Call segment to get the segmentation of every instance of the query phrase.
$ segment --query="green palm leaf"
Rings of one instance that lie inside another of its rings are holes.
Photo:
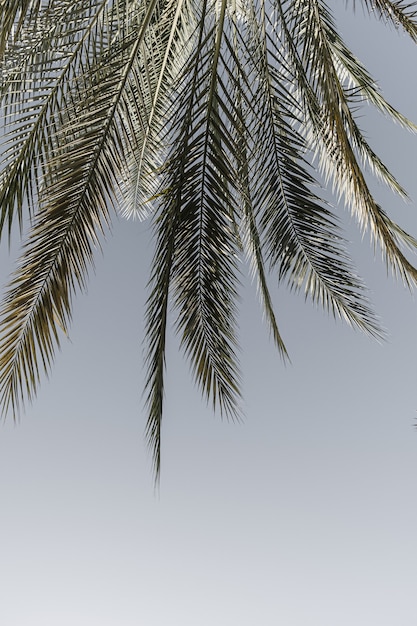
[[[416,23],[417,13],[414,3],[402,0],[392,1],[394,0],[361,0],[361,3],[370,14],[375,14],[378,18],[382,19],[392,25],[397,29],[401,27],[414,41],[417,41],[417,27]],[[355,7],[355,0],[352,1]]]
[[[122,98],[129,68],[137,59],[137,52],[150,16],[144,13],[144,23],[136,34],[97,57],[82,60],[84,72],[74,79],[72,91],[61,98],[60,110],[52,124],[53,150],[44,166],[43,187],[38,187],[39,209],[17,273],[10,286],[3,311],[3,327],[5,335],[0,346],[0,390],[2,403],[6,410],[11,405],[14,412],[19,409],[19,403],[24,400],[24,390],[29,399],[35,394],[40,377],[38,359],[47,372],[54,354],[54,344],[59,344],[58,327],[66,332],[71,314],[71,300],[76,287],[84,288],[89,265],[93,263],[94,248],[99,246],[99,236],[109,224],[109,207],[114,200],[119,181],[126,177],[125,140],[128,132],[122,133],[123,123],[120,117],[118,105]],[[100,47],[107,41],[103,32],[99,41]],[[97,65],[91,64],[97,58]]]
[[[239,418],[241,399],[237,313],[242,262],[248,260],[274,340],[283,359],[288,356],[272,305],[269,280],[284,281],[338,317],[380,339],[382,332],[351,261],[339,226],[338,207],[345,203],[383,254],[387,265],[411,287],[417,283],[417,271],[405,253],[417,249],[417,241],[396,224],[374,200],[366,178],[372,173],[403,199],[408,195],[365,138],[357,120],[363,104],[369,104],[414,133],[417,127],[385,100],[373,78],[340,37],[329,6],[321,0],[49,0],[0,3],[0,95],[5,132],[0,180],[0,234],[6,229],[10,236],[16,221],[25,237],[23,253],[3,304],[0,351],[0,403],[15,415],[26,399],[32,399],[44,372],[48,373],[62,332],[68,333],[74,294],[85,286],[94,255],[110,225],[113,207],[127,216],[152,218],[155,246],[146,313],[146,398],[148,413],[146,436],[152,450],[156,477],[160,473],[166,337],[171,319],[202,395],[226,417]],[[362,0],[365,9],[417,39],[416,10],[404,2]],[[323,184],[335,191],[336,207],[324,200],[319,190]]]

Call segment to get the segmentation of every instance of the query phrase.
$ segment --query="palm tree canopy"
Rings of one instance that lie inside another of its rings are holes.
[[[153,451],[155,471],[159,476],[167,321],[170,308],[175,312],[175,327],[201,393],[225,416],[238,417],[240,409],[240,375],[237,353],[237,312],[242,258],[249,262],[276,345],[284,359],[288,357],[271,303],[267,277],[274,277],[375,338],[383,335],[367,299],[365,287],[352,265],[338,221],[339,206],[347,206],[394,273],[410,287],[417,283],[417,271],[405,253],[417,248],[417,241],[401,229],[376,202],[366,181],[369,172],[405,199],[407,194],[371,147],[357,124],[364,103],[368,103],[404,127],[416,132],[417,127],[385,100],[372,76],[346,45],[338,31],[330,8],[323,0],[0,0],[0,93],[4,130],[0,188],[0,234],[9,238],[17,224],[24,239],[23,252],[4,299],[1,326],[0,363],[0,399],[3,411],[16,415],[22,405],[34,397],[42,374],[48,372],[62,334],[67,335],[74,293],[86,286],[87,276],[104,233],[110,228],[112,211],[152,220],[155,244],[146,311],[147,375],[145,383],[148,412],[147,439]],[[401,0],[352,1],[417,41],[417,6]],[[323,186],[334,191],[335,207],[323,198]]]

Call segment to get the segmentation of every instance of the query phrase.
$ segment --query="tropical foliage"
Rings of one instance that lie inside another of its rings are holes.
[[[237,309],[242,261],[248,259],[276,345],[284,359],[287,355],[272,307],[268,276],[304,293],[332,313],[373,336],[382,335],[366,296],[366,289],[353,268],[338,222],[338,207],[345,204],[382,252],[388,266],[409,286],[417,284],[417,273],[404,251],[416,248],[417,242],[392,221],[374,199],[365,176],[370,172],[403,198],[406,193],[369,144],[358,125],[362,103],[369,103],[412,132],[417,128],[385,100],[373,78],[345,44],[336,27],[330,7],[322,0],[0,0],[0,94],[4,126],[0,188],[0,227],[3,239],[20,229],[24,250],[5,296],[2,313],[0,356],[0,393],[2,409],[15,415],[28,399],[33,399],[43,373],[48,372],[61,336],[68,333],[74,293],[86,286],[87,275],[115,209],[126,216],[152,219],[155,245],[146,311],[147,375],[145,384],[148,412],[147,437],[154,453],[155,472],[159,475],[165,351],[168,311],[174,310],[176,331],[202,394],[222,413],[233,418],[240,410],[240,375],[237,356]],[[364,0],[355,3],[417,41],[417,3],[389,0]],[[333,190],[336,207],[324,200],[320,184]]]

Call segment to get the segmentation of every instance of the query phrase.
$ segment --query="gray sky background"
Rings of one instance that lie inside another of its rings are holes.
[[[194,389],[174,335],[169,340],[161,493],[154,494],[150,458],[142,440],[145,421],[141,396],[143,382],[142,347],[145,289],[152,249],[148,223],[119,221],[98,262],[88,293],[76,301],[71,338],[57,358],[53,374],[17,426],[9,419],[0,430],[0,623],[9,626],[255,626],[398,626],[416,626],[417,522],[416,337],[416,300],[402,285],[387,278],[384,266],[352,228],[348,230],[358,267],[370,285],[375,306],[389,331],[389,341],[383,345],[373,342],[282,289],[275,293],[276,310],[293,364],[284,367],[269,340],[254,288],[248,285],[243,294],[241,330],[246,418],[244,424],[229,424],[212,415]],[[344,2],[336,2],[340,31],[379,81],[387,98],[417,122],[416,49],[407,38],[344,8]],[[362,120],[372,144],[414,198],[408,207],[376,184],[376,195],[405,228],[417,235],[417,139],[378,116],[369,115]],[[7,249],[1,250],[4,284]]]

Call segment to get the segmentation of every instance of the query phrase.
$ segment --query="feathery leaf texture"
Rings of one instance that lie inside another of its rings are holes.
[[[414,133],[417,127],[385,100],[373,78],[340,37],[329,5],[322,0],[7,0],[0,0],[0,101],[4,125],[0,179],[0,235],[11,237],[17,225],[24,240],[22,255],[3,301],[0,346],[0,399],[2,410],[14,414],[35,396],[41,377],[49,372],[61,335],[68,333],[74,294],[85,287],[94,256],[111,224],[112,211],[152,221],[155,243],[146,312],[146,367],[147,439],[152,450],[156,478],[160,474],[166,338],[171,310],[175,314],[173,324],[202,395],[227,418],[239,419],[241,398],[237,312],[242,261],[248,261],[274,341],[284,361],[288,356],[273,307],[268,278],[272,275],[352,325],[379,339],[383,334],[366,296],[366,288],[354,270],[338,221],[337,209],[320,195],[321,184],[333,190],[337,205],[346,205],[383,254],[388,267],[410,287],[417,283],[417,271],[406,254],[416,249],[417,241],[393,222],[372,196],[367,178],[371,173],[405,200],[408,195],[367,141],[357,123],[361,106],[366,102]],[[390,0],[352,0],[366,11],[417,41],[417,4]]]

